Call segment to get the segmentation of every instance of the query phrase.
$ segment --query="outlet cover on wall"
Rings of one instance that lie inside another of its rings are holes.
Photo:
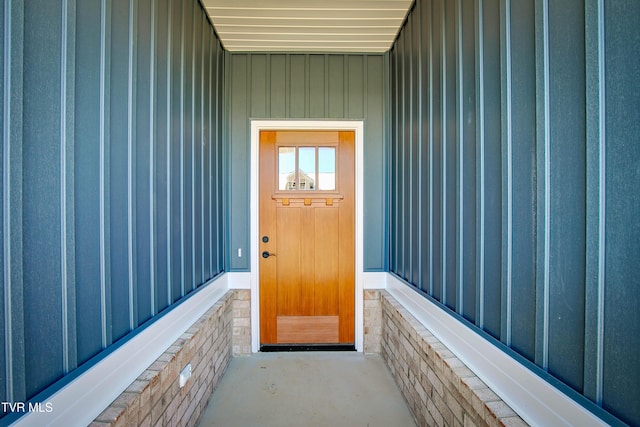
[[[190,377],[192,372],[191,369],[191,365],[189,362],[183,369],[180,373],[179,378],[179,387],[182,388]]]

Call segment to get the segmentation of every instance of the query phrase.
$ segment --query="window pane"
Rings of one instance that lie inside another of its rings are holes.
[[[278,167],[279,181],[278,190],[296,190],[295,167],[295,147],[279,147],[278,160]]]
[[[333,147],[318,147],[318,190],[335,190],[336,172],[335,174],[336,164],[336,149]]]
[[[298,152],[299,157],[298,161],[299,173],[299,190],[314,190],[315,188],[316,176],[315,165],[315,147],[299,147]]]

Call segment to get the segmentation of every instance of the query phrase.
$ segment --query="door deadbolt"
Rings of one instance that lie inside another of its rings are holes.
[[[269,241],[269,237],[265,235],[265,236],[262,237],[262,242],[267,243]]]

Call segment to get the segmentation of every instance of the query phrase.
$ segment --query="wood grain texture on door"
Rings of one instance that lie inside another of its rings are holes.
[[[260,131],[260,182],[259,186],[260,232],[260,344],[352,344],[355,338],[355,235],[354,231],[355,163],[355,132],[351,131]],[[332,161],[321,159],[335,152],[334,170],[330,170]],[[295,165],[291,173],[283,164],[285,158],[277,153],[285,153],[288,166]],[[323,165],[326,160],[329,166]]]

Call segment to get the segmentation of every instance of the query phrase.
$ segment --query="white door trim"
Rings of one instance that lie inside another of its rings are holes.
[[[355,130],[355,192],[356,196],[355,205],[355,297],[355,345],[357,351],[363,351],[363,206],[363,160],[364,128],[363,121],[345,120],[340,121],[318,120],[251,120],[250,208],[250,263],[251,267],[250,276],[251,302],[251,334],[252,352],[259,352],[260,327],[259,320],[259,257],[258,251],[259,233],[259,209],[258,188],[259,166],[259,130],[279,129],[298,130],[324,129],[331,130]]]

